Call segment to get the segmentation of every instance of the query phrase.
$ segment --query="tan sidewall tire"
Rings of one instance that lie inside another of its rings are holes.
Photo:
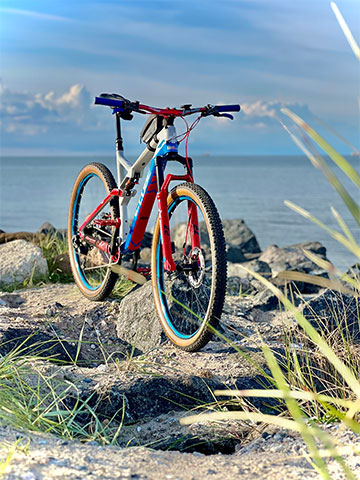
[[[75,181],[71,196],[68,217],[68,240],[70,264],[75,281],[82,294],[91,300],[101,300],[107,296],[111,291],[116,281],[117,275],[111,271],[107,272],[104,282],[95,290],[88,289],[83,283],[77,268],[73,253],[72,240],[72,218],[74,205],[79,186],[84,178],[88,175],[93,173],[101,179],[104,185],[104,199],[107,193],[110,193],[111,189],[116,187],[116,183],[110,171],[103,164],[93,163],[85,166],[80,172]]]
[[[196,351],[203,347],[212,337],[212,333],[208,328],[214,298],[217,289],[212,288],[208,309],[205,320],[197,333],[190,338],[186,339],[181,338],[175,335],[173,331],[169,326],[164,316],[157,284],[157,277],[156,273],[157,269],[157,256],[156,252],[160,234],[160,226],[159,219],[157,219],[153,235],[152,254],[152,283],[155,305],[159,318],[160,322],[165,333],[168,337],[176,346],[189,351]],[[202,200],[192,188],[187,186],[182,184],[175,188],[169,193],[167,201],[168,209],[177,197],[186,196],[190,197],[200,209],[206,222],[209,235],[212,254],[214,256],[214,252],[216,247],[214,243],[213,231],[209,223],[208,215],[204,208]],[[216,265],[212,273],[212,285],[215,285],[217,272]],[[222,285],[226,287],[226,259],[225,262],[225,278]],[[225,240],[223,247],[225,252]],[[202,188],[195,185],[195,188]],[[207,195],[205,191],[200,189]],[[218,322],[210,322],[212,324]]]

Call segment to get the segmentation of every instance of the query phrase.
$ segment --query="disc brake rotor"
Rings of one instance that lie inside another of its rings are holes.
[[[204,256],[200,248],[196,247],[190,251],[188,256],[189,260],[193,263],[197,263],[198,267],[195,271],[190,272],[187,278],[190,284],[194,288],[199,288],[202,284],[205,273],[205,261]]]

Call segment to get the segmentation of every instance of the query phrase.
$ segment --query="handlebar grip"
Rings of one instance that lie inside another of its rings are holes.
[[[240,105],[218,105],[220,106],[215,106],[216,111],[219,112],[239,112],[240,110]]]
[[[122,100],[118,100],[113,98],[99,97],[95,97],[95,99],[94,103],[96,104],[119,108],[123,107],[124,103]]]

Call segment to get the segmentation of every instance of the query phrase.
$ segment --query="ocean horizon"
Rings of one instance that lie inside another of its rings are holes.
[[[338,225],[330,210],[331,205],[341,214],[356,238],[360,238],[360,230],[335,191],[318,170],[314,168],[304,155],[265,155],[224,156],[205,154],[193,155],[195,182],[205,188],[213,199],[222,219],[242,218],[253,231],[262,249],[272,244],[283,246],[312,241],[320,241],[327,249],[328,258],[340,269],[347,270],[357,259],[320,227],[296,213],[284,205],[284,200],[289,200],[307,210],[329,227],[339,230]],[[110,155],[85,156],[81,155],[45,156],[0,156],[0,228],[6,232],[25,231],[36,231],[46,220],[58,228],[66,228],[68,205],[73,184],[78,173],[84,165],[93,161],[104,163],[115,175],[116,171],[115,158]],[[335,165],[330,165],[356,201],[360,200],[358,190]],[[138,194],[129,205],[130,219],[135,210],[144,177],[137,189]],[[171,161],[166,172],[177,173],[183,172],[183,167]],[[359,158],[348,157],[354,167],[359,170]],[[156,217],[153,213],[149,228]],[[136,156],[128,155],[130,161]]]

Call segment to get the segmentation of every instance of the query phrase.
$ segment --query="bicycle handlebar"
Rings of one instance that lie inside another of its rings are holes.
[[[186,105],[180,109],[172,108],[161,108],[146,106],[148,105],[139,104],[139,102],[132,102],[119,95],[113,94],[103,94],[100,96],[95,98],[95,104],[108,106],[114,109],[114,113],[128,111],[128,112],[149,113],[169,117],[187,116],[196,113],[200,113],[201,116],[217,115],[221,112],[240,112],[240,105],[237,104],[233,105],[208,105],[204,107],[194,108],[190,108],[190,105]]]
[[[239,112],[240,110],[240,105],[236,104],[234,105],[221,105],[213,107],[215,108],[217,112]]]
[[[124,104],[124,100],[119,100],[114,98],[102,97],[95,97],[94,105],[95,104],[96,104],[113,107],[118,108],[122,108]]]

